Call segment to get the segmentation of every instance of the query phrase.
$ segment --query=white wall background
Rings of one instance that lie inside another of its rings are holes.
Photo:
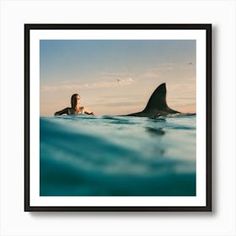
[[[79,235],[83,236],[92,235],[100,236],[127,235],[156,235],[165,236],[169,235],[190,236],[236,236],[236,145],[236,19],[236,1],[225,0],[195,1],[137,1],[133,0],[119,1],[55,1],[0,1],[0,51],[1,55],[0,74],[0,109],[1,118],[0,135],[1,139],[0,154],[0,236],[15,235],[29,236],[40,235],[47,235],[66,236]],[[213,23],[213,29],[213,207],[213,213],[96,213],[27,213],[23,212],[24,140],[24,119],[23,115],[24,99],[24,53],[23,43],[24,23]]]

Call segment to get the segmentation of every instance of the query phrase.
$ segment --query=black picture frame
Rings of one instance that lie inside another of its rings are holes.
[[[25,91],[24,92],[24,125],[25,129],[24,144],[25,157],[24,158],[24,211],[36,211],[34,212],[47,211],[68,211],[93,212],[97,211],[116,212],[153,212],[157,211],[176,212],[190,212],[195,211],[197,212],[212,211],[212,97],[212,24],[25,24],[24,33],[24,75],[25,79],[24,84]],[[204,206],[124,206],[32,206],[30,203],[30,146],[31,139],[30,124],[30,116],[30,30],[79,30],[81,29],[86,30],[134,30],[194,30],[205,30],[206,34],[206,205]]]

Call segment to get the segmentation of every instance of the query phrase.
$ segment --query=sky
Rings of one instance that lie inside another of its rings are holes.
[[[81,105],[98,115],[118,115],[141,111],[146,105],[149,98],[158,85],[165,82],[167,87],[167,104],[173,109],[182,112],[196,112],[196,40],[40,40],[40,116],[51,116],[57,111],[70,106],[70,98],[72,94],[77,93],[81,96]]]

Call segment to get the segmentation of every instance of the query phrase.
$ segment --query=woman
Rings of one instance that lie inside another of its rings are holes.
[[[80,106],[80,98],[79,94],[73,94],[71,97],[71,107],[68,107],[62,110],[55,112],[54,116],[59,115],[67,114],[68,115],[81,114],[94,115],[94,113],[86,110],[85,109],[84,107],[80,107],[79,104]]]

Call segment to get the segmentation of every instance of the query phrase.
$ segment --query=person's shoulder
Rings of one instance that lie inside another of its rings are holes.
[[[84,106],[81,106],[79,109],[82,114],[85,110]]]
[[[58,111],[54,113],[55,117],[57,115],[69,114],[69,109],[71,108],[67,107],[62,110]]]
[[[69,107],[67,107],[67,113],[68,115],[75,114],[75,110],[73,108]]]
[[[65,109],[64,107],[64,112],[68,113],[72,110],[71,109],[70,107],[66,107]]]

